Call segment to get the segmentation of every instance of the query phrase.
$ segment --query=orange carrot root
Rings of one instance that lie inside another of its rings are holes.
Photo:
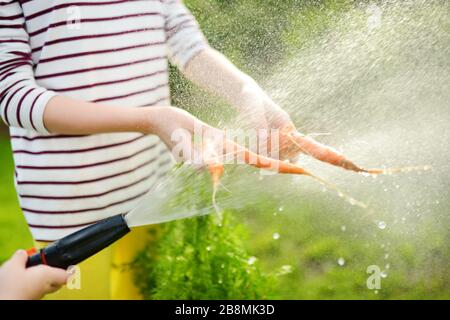
[[[215,210],[220,224],[222,220],[222,216],[221,211],[217,204],[216,200],[216,196],[219,184],[220,184],[220,179],[223,174],[224,170],[223,164],[216,162],[208,164],[208,169],[212,179],[213,185],[212,203]]]
[[[396,168],[376,169],[372,169],[364,170],[365,173],[374,175],[383,174],[391,174],[404,172],[419,171],[427,171],[431,169],[432,167],[428,165],[424,165],[426,166],[413,166]]]
[[[326,187],[333,190],[341,197],[346,199],[351,204],[366,209],[367,205],[364,203],[355,199],[349,195],[345,193],[335,185],[328,182],[319,177],[314,175],[297,165],[287,162],[259,155],[242,146],[228,140],[227,143],[228,150],[232,148],[234,157],[241,157],[244,161],[247,164],[257,168],[271,170],[283,174],[298,174],[310,176]],[[223,163],[215,161],[208,164],[208,168],[213,182],[213,192],[212,201],[218,217],[220,225],[222,219],[222,214],[216,203],[216,194],[220,179],[224,171]]]
[[[341,197],[346,199],[351,204],[366,209],[367,205],[345,193],[335,185],[330,183],[323,179],[317,176],[312,174],[301,167],[292,163],[287,162],[267,157],[254,153],[246,148],[234,143],[235,142],[228,141],[228,146],[232,148],[235,156],[241,156],[245,163],[257,168],[271,170],[283,174],[300,174],[309,176],[328,188],[333,190]]]
[[[211,175],[211,176],[213,183],[213,184],[218,185],[220,181],[220,179],[224,171],[224,168],[222,164],[217,162],[213,163],[208,164],[208,169]]]
[[[228,150],[232,148],[234,156],[240,158],[247,164],[260,169],[264,169],[278,172],[284,174],[297,174],[308,175],[312,176],[310,173],[301,167],[292,163],[287,162],[257,154],[244,147],[241,146],[231,141],[227,141]]]
[[[290,155],[295,155],[301,152],[309,155],[321,161],[349,170],[360,173],[371,175],[388,174],[421,170],[425,171],[432,168],[429,166],[411,167],[380,169],[365,169],[358,166],[344,156],[344,155],[330,147],[320,143],[309,137],[304,136],[299,133],[293,128],[287,128],[289,130],[281,133],[292,143],[286,145],[286,140],[280,143],[283,151]],[[324,186],[335,191],[341,197],[351,204],[367,210],[368,208],[367,204],[356,199],[345,193],[335,185],[328,182],[319,177],[314,175],[297,165],[289,162],[271,158],[261,155],[255,153],[246,148],[231,141],[227,140],[226,143],[227,151],[231,150],[235,159],[240,158],[247,164],[257,168],[275,171],[282,174],[298,174],[310,176]],[[216,194],[224,168],[223,163],[216,158],[207,165],[212,179],[213,185],[212,203],[217,215],[219,226],[222,222],[222,213],[216,202]]]
[[[304,136],[297,132],[292,132],[287,134],[288,139],[297,147],[300,152],[304,153],[313,157],[320,161],[328,163],[335,166],[341,167],[347,170],[358,172],[365,172],[366,170],[358,166],[348,159],[342,154],[336,150],[330,147],[320,143],[309,137]]]
[[[400,172],[406,172],[420,170],[430,170],[431,166],[412,167],[381,169],[368,169],[360,168],[337,151],[310,138],[311,137],[305,137],[296,131],[287,133],[287,137],[292,141],[298,150],[298,152],[302,152],[312,156],[321,161],[350,170],[360,173],[373,175],[384,174],[390,174]],[[242,146],[228,140],[226,142],[227,150],[231,149],[235,159],[240,158],[247,164],[257,168],[275,171],[282,174],[299,174],[309,176],[328,188],[336,191],[339,196],[344,198],[351,204],[366,209],[368,206],[364,203],[355,199],[349,195],[343,192],[336,186],[312,174],[296,164],[271,158],[257,154]],[[213,183],[213,189],[212,202],[217,214],[220,224],[222,220],[221,211],[217,205],[216,200],[216,195],[220,179],[224,171],[223,163],[216,160],[209,163],[208,167]],[[292,153],[292,149],[287,151]]]
[[[297,154],[301,152],[311,156],[319,160],[354,172],[374,175],[385,174],[423,170],[429,170],[429,166],[406,167],[398,168],[376,169],[366,169],[358,166],[336,150],[330,147],[320,143],[310,137],[305,136],[297,132],[295,128],[289,126],[283,129],[281,133],[283,138],[287,138],[294,146],[287,146],[287,154]]]

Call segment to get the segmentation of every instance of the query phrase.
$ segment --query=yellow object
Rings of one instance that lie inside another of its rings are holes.
[[[47,295],[44,299],[53,300],[94,300],[98,299],[105,300],[118,300],[143,299],[134,283],[133,274],[127,265],[134,260],[137,253],[142,250],[146,245],[154,245],[157,226],[145,226],[141,227],[133,228],[131,232],[111,246],[79,264],[79,277],[81,285],[79,289],[65,287],[55,293]],[[37,248],[45,247],[48,243],[39,242],[35,244]]]

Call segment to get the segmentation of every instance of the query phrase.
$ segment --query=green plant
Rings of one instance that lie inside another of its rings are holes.
[[[243,225],[236,223],[234,217],[229,211],[218,217],[211,208],[212,214],[188,219],[180,220],[163,225],[161,235],[156,246],[150,246],[138,255],[134,266],[136,273],[136,283],[140,287],[145,298],[160,299],[262,299],[270,297],[270,289],[275,277],[261,272],[257,259],[249,254],[245,248],[244,243],[247,233]],[[200,210],[211,206],[211,185],[210,178],[207,172],[192,173],[191,169],[183,167],[176,167],[172,173],[178,183],[183,186],[171,199],[166,205],[176,211],[181,206],[192,209]]]
[[[270,298],[270,285],[274,278],[261,272],[256,259],[250,256],[244,248],[242,240],[245,233],[242,226],[236,224],[230,214],[225,214],[221,225],[218,225],[215,217],[211,215],[182,220],[166,224],[163,228],[162,236],[156,248],[143,251],[138,257],[136,263],[138,284],[146,298],[159,299],[265,299]]]

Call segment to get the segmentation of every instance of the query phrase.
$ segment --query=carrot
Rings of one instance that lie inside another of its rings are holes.
[[[212,144],[210,140],[205,140],[203,146],[203,158],[208,168],[209,173],[210,173],[213,185],[212,203],[217,215],[220,225],[222,220],[222,216],[221,211],[217,204],[216,200],[216,196],[217,192],[224,169],[223,163],[220,162],[217,154],[214,149]]]
[[[287,127],[282,132],[282,138],[286,137],[293,144],[286,143],[286,140],[282,141],[281,146],[281,150],[292,156],[301,152],[310,155],[319,160],[327,163],[360,173],[373,174],[389,174],[397,172],[406,172],[416,170],[429,170],[431,166],[423,166],[385,169],[365,169],[358,166],[348,159],[341,153],[328,146],[320,143],[309,137],[304,136],[298,132],[292,127]],[[310,176],[325,186],[336,191],[340,197],[344,197],[351,204],[367,209],[367,205],[364,203],[355,199],[343,192],[336,186],[314,175],[303,168],[287,161],[283,161],[258,154],[230,140],[225,140],[225,148],[227,153],[231,150],[232,155],[241,159],[247,164],[257,168],[275,171],[282,174],[294,174]],[[213,204],[220,218],[221,216],[220,211],[217,207],[215,197],[220,180],[224,170],[223,163],[219,161],[217,155],[215,160],[208,163],[208,168],[212,178],[213,184]]]
[[[297,154],[301,152],[311,156],[321,161],[328,163],[332,165],[341,167],[345,169],[357,172],[367,172],[367,170],[360,168],[342,154],[336,150],[315,140],[310,137],[301,134],[292,126],[287,126],[281,130],[281,139],[285,148],[283,151],[292,154]],[[286,140],[293,144],[286,146]]]
[[[302,174],[314,177],[314,176],[302,168],[294,164],[259,155],[253,152],[248,149],[228,140],[226,142],[228,148],[231,148],[235,157],[241,157],[245,163],[258,168],[271,170],[275,170],[279,173],[290,174]],[[214,155],[211,145],[205,144],[204,147],[204,158],[211,176],[213,187],[212,202],[220,221],[221,219],[221,211],[217,205],[216,196],[221,176],[223,175],[224,169],[223,163],[219,160],[217,155]]]
[[[245,163],[252,166],[257,168],[270,170],[275,171],[279,173],[286,174],[297,174],[313,176],[313,175],[301,167],[292,163],[264,156],[251,151],[248,149],[229,140],[226,141],[227,151],[231,149],[233,154],[238,157],[244,160]]]
[[[220,184],[220,179],[223,174],[224,170],[223,164],[216,162],[218,163],[212,163],[208,164],[208,169],[212,179],[213,186],[212,203],[215,210],[218,215],[218,216],[221,221],[221,211],[218,206],[216,200],[216,196],[219,184]]]
[[[353,198],[339,189],[338,187],[307,171],[298,165],[285,161],[279,160],[256,154],[248,149],[233,142],[227,140],[227,150],[232,149],[234,155],[243,159],[245,163],[257,168],[272,170],[282,174],[291,174],[306,175],[316,180],[323,185],[337,192],[340,197],[344,197],[350,204],[358,206],[362,208],[367,208],[366,204]]]
[[[224,169],[223,164],[219,163],[212,163],[208,164],[208,169],[211,175],[214,186],[216,186],[220,183],[220,179],[224,171]]]
[[[310,137],[302,135],[292,126],[286,126],[281,132],[281,136],[283,143],[283,151],[289,155],[297,154],[301,152],[311,156],[319,160],[342,168],[360,173],[370,174],[374,175],[379,174],[388,174],[400,172],[406,172],[416,170],[427,170],[431,167],[427,166],[406,167],[400,168],[378,169],[367,169],[360,167],[347,158],[341,153],[334,149],[315,140]],[[292,145],[286,146],[286,139],[293,143],[294,149]]]

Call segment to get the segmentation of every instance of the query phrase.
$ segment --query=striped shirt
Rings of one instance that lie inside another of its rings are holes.
[[[128,212],[171,166],[171,155],[157,136],[146,136],[136,133],[124,133],[75,136],[49,134],[43,123],[43,113],[48,100],[56,94],[84,100],[128,107],[171,104],[168,80],[168,60],[181,68],[207,45],[195,19],[179,0],[18,0],[0,0],[0,110],[2,119],[10,128],[15,166],[15,180],[20,204],[34,239],[42,241],[53,241],[101,219],[117,214]]]

